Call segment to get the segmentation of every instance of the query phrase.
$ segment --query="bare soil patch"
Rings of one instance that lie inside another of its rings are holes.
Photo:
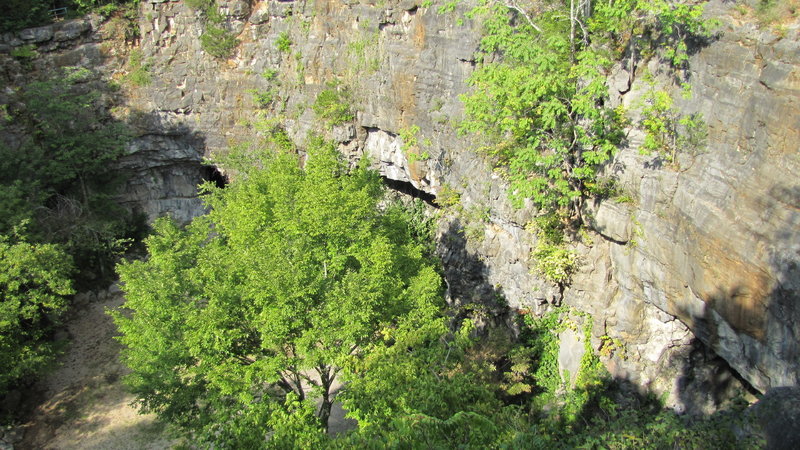
[[[70,345],[59,361],[59,367],[36,385],[28,401],[38,403],[23,426],[24,438],[15,448],[22,449],[169,449],[175,442],[165,434],[163,425],[155,421],[155,415],[141,415],[131,404],[133,397],[124,390],[121,379],[127,371],[118,359],[120,344],[113,339],[117,330],[105,310],[119,307],[124,301],[122,293],[114,286],[108,291],[78,295],[70,318],[66,324]]]

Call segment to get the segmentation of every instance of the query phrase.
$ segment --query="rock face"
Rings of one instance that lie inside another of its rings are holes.
[[[630,196],[630,202],[602,201],[585,208],[594,232],[573,247],[580,255],[580,268],[569,287],[561,289],[533,273],[530,253],[537,240],[524,226],[535,216],[534,208],[512,209],[506,199],[504,180],[493,174],[489,163],[472,151],[476,145],[452,129],[464,112],[457,95],[467,92],[481,27],[462,15],[469,7],[461,2],[449,13],[419,1],[218,1],[226,29],[241,42],[228,60],[216,60],[204,52],[199,39],[205,28],[202,14],[177,1],[142,1],[139,46],[150,66],[151,85],[128,88],[127,108],[145,115],[125,164],[138,173],[129,190],[129,201],[139,201],[151,217],[170,211],[185,220],[201,211],[192,187],[202,178],[199,159],[260,135],[256,120],[265,108],[283,121],[291,138],[300,143],[321,124],[310,107],[323,89],[336,89],[346,95],[357,117],[331,133],[345,155],[355,161],[366,154],[382,175],[435,195],[458,192],[462,213],[446,215],[440,226],[440,249],[453,302],[480,301],[500,312],[503,297],[512,309],[541,312],[554,304],[567,304],[594,315],[593,348],[603,347],[602,335],[620,343],[604,360],[614,375],[668,396],[671,406],[690,411],[714,407],[717,394],[736,384],[730,368],[758,390],[797,384],[800,371],[800,158],[800,53],[797,22],[783,29],[783,38],[737,17],[719,0],[710,3],[709,11],[724,21],[722,37],[694,51],[689,64],[694,97],[679,104],[683,113],[701,113],[708,125],[707,147],[696,156],[680,155],[677,169],[638,152],[641,135],[631,129],[629,144],[606,169]],[[123,72],[124,51],[103,62],[84,56],[103,39],[95,29],[78,32],[72,47],[49,56],[54,63],[93,64],[110,75]],[[68,26],[53,31],[33,30],[3,40],[0,50],[31,41],[48,52],[65,46]],[[614,79],[635,80],[631,87],[611,82],[612,102],[635,107],[645,89],[641,68],[633,75],[620,69]],[[274,92],[275,98],[268,106],[258,103],[253,93]],[[288,49],[276,44],[282,37],[290,40]]]
[[[749,426],[741,431],[753,433],[762,437],[766,440],[766,448],[770,450],[796,449],[800,444],[800,391],[795,387],[783,387],[771,389],[754,405],[748,409],[747,415],[751,420]]]

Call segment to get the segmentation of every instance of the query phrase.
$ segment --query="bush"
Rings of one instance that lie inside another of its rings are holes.
[[[474,91],[462,97],[466,114],[461,130],[484,136],[488,142],[487,151],[506,172],[510,182],[510,197],[514,206],[522,207],[528,198],[545,213],[566,211],[579,220],[587,183],[593,183],[600,169],[610,159],[625,136],[625,121],[618,109],[609,108],[607,77],[614,58],[620,58],[626,50],[635,55],[653,55],[658,49],[675,72],[687,68],[687,39],[708,37],[715,22],[702,19],[703,6],[692,3],[631,0],[610,2],[593,2],[590,14],[579,8],[570,14],[569,2],[554,2],[534,13],[534,19],[518,14],[524,10],[498,2],[481,2],[471,15],[483,15],[484,35],[478,57],[479,65],[469,78]],[[651,135],[660,130],[658,113],[669,105],[661,103],[654,109]],[[648,145],[652,148],[664,147],[658,139],[651,139]]]
[[[23,62],[28,62],[38,56],[35,45],[31,44],[17,47],[11,50],[11,56]]]
[[[559,285],[563,285],[568,284],[572,275],[577,267],[577,255],[572,251],[565,248],[561,245],[555,245],[540,241],[532,254],[535,270],[542,275],[548,280]]]
[[[317,97],[311,108],[319,118],[326,119],[332,125],[338,125],[353,120],[354,116],[350,111],[349,106],[344,97],[340,92],[333,88],[323,90]]]
[[[152,80],[150,73],[150,63],[143,63],[143,55],[140,49],[135,49],[130,52],[128,63],[128,73],[125,77],[126,81],[135,86],[145,86],[150,84]]]
[[[121,243],[119,239],[134,232],[131,217],[111,200],[123,179],[114,169],[114,163],[123,152],[129,133],[126,127],[110,118],[100,103],[102,87],[87,69],[67,68],[50,78],[31,82],[21,87],[8,113],[21,128],[18,147],[0,145],[0,205],[5,213],[0,218],[0,234],[9,234],[22,220],[27,220],[30,239],[37,242],[60,243],[73,258],[80,271],[81,283],[109,274],[106,270],[113,262]]]
[[[222,59],[231,57],[235,49],[239,45],[239,40],[222,28],[212,25],[208,25],[205,32],[200,36],[201,46],[207,53],[216,58]]]
[[[74,294],[70,278],[74,270],[71,258],[58,246],[50,244],[32,244],[16,237],[11,239],[0,234],[0,368],[0,397],[17,384],[36,375],[51,362],[58,352],[56,344],[50,339],[53,328],[59,321],[67,305],[67,296]]]
[[[0,32],[16,31],[24,28],[42,25],[52,21],[49,11],[52,3],[48,0],[4,0],[3,14],[0,17]]]
[[[292,42],[289,36],[288,32],[282,32],[277,39],[275,43],[276,48],[279,52],[284,53],[289,52],[290,48],[291,48]]]
[[[643,97],[644,103],[640,125],[645,133],[645,140],[640,149],[641,153],[646,155],[655,152],[670,163],[677,164],[676,158],[679,151],[688,154],[694,155],[702,151],[706,145],[707,127],[701,113],[682,116],[673,105],[673,99],[667,91],[654,89],[651,85],[651,89],[646,92]],[[684,94],[690,97],[690,92]]]

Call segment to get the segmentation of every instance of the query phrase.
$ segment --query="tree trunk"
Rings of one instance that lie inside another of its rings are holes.
[[[333,381],[333,377],[331,374],[330,368],[325,366],[320,366],[316,368],[320,378],[322,390],[322,400],[318,416],[324,431],[327,433],[328,429],[328,425],[332,407],[332,399],[330,395],[330,389]]]
[[[322,425],[324,432],[327,433],[328,431],[328,424],[331,412],[332,406],[332,401],[330,400],[327,391],[323,395],[322,403],[321,404],[319,414],[319,419]]]

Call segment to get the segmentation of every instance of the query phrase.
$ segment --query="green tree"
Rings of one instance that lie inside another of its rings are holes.
[[[269,443],[318,442],[327,426],[331,406],[336,397],[335,383],[342,373],[349,373],[374,351],[374,345],[388,330],[421,328],[436,316],[441,306],[441,280],[421,246],[410,238],[410,231],[397,214],[384,213],[376,206],[383,192],[377,174],[358,167],[349,173],[332,145],[312,137],[305,161],[292,151],[277,148],[250,156],[234,155],[221,163],[236,176],[233,184],[222,190],[207,185],[206,201],[212,210],[182,230],[168,220],[157,221],[155,234],[146,240],[150,258],[121,264],[118,268],[131,314],[114,313],[124,346],[123,359],[133,372],[126,379],[144,410],[156,412],[160,417],[193,432],[197,438],[223,446],[264,446],[266,433],[274,431]]]
[[[455,332],[451,332],[444,317],[419,327],[400,327],[384,330],[382,339],[370,344],[369,356],[358,361],[357,369],[346,375],[348,390],[342,395],[344,408],[358,421],[359,429],[340,444],[350,448],[376,447],[385,448],[412,448],[422,446],[426,448],[451,448],[465,446],[486,447],[498,440],[505,427],[506,412],[497,391],[497,372],[492,359],[486,357],[487,348],[479,346],[472,321],[464,320]]]
[[[20,381],[35,375],[52,360],[58,351],[50,336],[53,328],[58,322],[67,305],[67,296],[73,294],[70,277],[73,271],[71,259],[57,246],[50,244],[32,244],[24,240],[0,235],[0,368],[0,396]]]
[[[54,17],[50,11],[55,7],[66,7],[70,18],[78,14],[85,14],[91,12],[98,12],[107,17],[121,6],[126,6],[130,9],[137,6],[141,0],[18,0],[4,0],[4,13],[0,20],[0,32],[15,31],[28,27],[40,26],[50,23]]]
[[[607,75],[613,62],[626,56],[631,74],[640,60],[654,56],[657,44],[662,47],[662,55],[668,66],[680,71],[688,62],[686,38],[708,36],[714,22],[701,20],[703,6],[666,1],[624,0],[605,2],[592,2],[584,0],[558,0],[539,2],[501,2],[485,0],[471,13],[484,18],[484,34],[479,55],[480,65],[469,79],[475,91],[463,97],[467,118],[461,129],[485,137],[487,144],[484,149],[506,170],[510,183],[510,197],[515,206],[521,207],[527,198],[543,211],[580,219],[581,205],[596,177],[598,169],[610,159],[624,136],[625,121],[621,110],[608,108]]]
[[[122,179],[113,164],[122,154],[129,135],[125,126],[108,116],[102,91],[107,86],[98,82],[89,70],[67,67],[54,76],[29,82],[21,87],[6,107],[7,118],[0,126],[13,138],[0,143],[0,203],[5,213],[0,220],[0,233],[8,233],[23,220],[31,221],[28,229],[31,239],[42,242],[62,243],[88,278],[94,277],[88,273],[101,273],[113,258],[119,237],[132,233],[131,217],[111,200]]]
[[[525,199],[532,198],[537,206],[548,212],[566,210],[571,213],[579,213],[584,184],[593,180],[596,168],[610,158],[621,138],[619,113],[602,106],[608,94],[603,69],[610,65],[610,60],[575,35],[575,23],[583,23],[575,16],[565,15],[559,1],[551,4],[537,16],[536,22],[515,19],[501,3],[487,2],[475,12],[486,15],[485,34],[481,46],[481,60],[488,60],[493,54],[500,57],[495,61],[482,64],[469,79],[476,90],[463,98],[468,118],[462,126],[463,130],[483,134],[491,143],[487,149],[506,169],[511,182],[511,198],[516,207],[521,207]]]
[[[43,0],[6,0],[4,7],[4,13],[0,19],[0,32],[15,31],[23,28],[36,26],[44,24],[51,20],[49,12],[51,2]]]

